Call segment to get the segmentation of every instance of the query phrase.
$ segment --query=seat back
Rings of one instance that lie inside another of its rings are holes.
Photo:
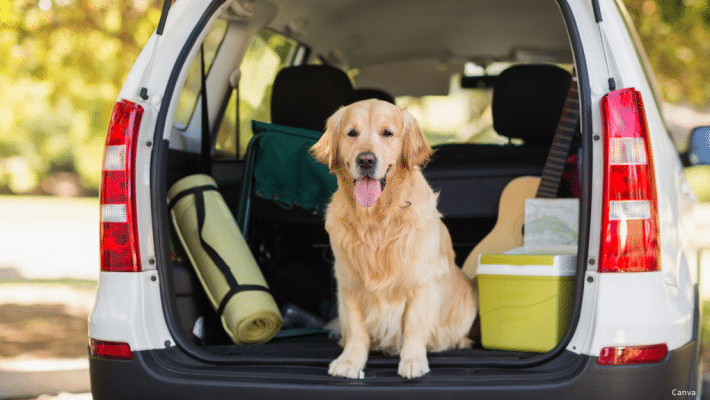
[[[374,88],[359,88],[354,90],[353,96],[352,103],[359,101],[371,99],[377,99],[388,102],[395,105],[395,100],[393,96],[387,92],[383,90]]]
[[[353,87],[345,72],[332,66],[322,65],[304,65],[285,68],[279,72],[273,84],[271,103],[271,122],[274,124],[323,132],[327,119],[339,108],[350,103],[353,95]]]
[[[492,103],[493,127],[500,134],[507,137],[524,139],[524,147],[538,147],[549,148],[554,136],[563,108],[572,77],[569,72],[557,66],[540,64],[536,65],[523,64],[510,67],[502,72],[498,77],[494,87]]]

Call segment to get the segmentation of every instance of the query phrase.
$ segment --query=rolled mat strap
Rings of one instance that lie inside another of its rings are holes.
[[[226,306],[233,296],[238,293],[244,291],[253,290],[257,290],[264,291],[270,293],[268,288],[260,285],[238,285],[231,289],[224,297],[220,303],[218,308],[217,313],[221,315],[226,307]]]
[[[196,187],[183,190],[175,195],[170,201],[168,205],[168,209],[172,210],[175,205],[183,198],[189,195],[199,194],[203,197],[202,193],[206,191],[218,191],[218,187],[214,185],[205,185]],[[204,213],[204,206],[203,211]]]
[[[204,175],[195,175],[184,178],[176,183],[168,193],[171,215],[181,241],[213,306],[221,317],[223,325],[236,344],[261,343],[269,340],[280,328],[283,321],[266,283],[233,218],[211,177]],[[208,213],[212,216],[209,229],[205,231]],[[206,234],[211,234],[212,245],[209,243]],[[207,200],[205,192],[213,192]],[[240,284],[239,280],[246,282]]]

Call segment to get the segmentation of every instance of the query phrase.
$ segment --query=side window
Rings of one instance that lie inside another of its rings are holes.
[[[270,113],[271,91],[274,80],[279,71],[292,63],[295,55],[301,45],[296,41],[267,29],[261,29],[252,39],[240,66],[241,75],[237,91],[233,90],[225,109],[217,135],[215,149],[217,158],[234,158],[237,153],[239,158],[243,158],[247,146],[252,136],[252,121],[270,122]]]
[[[200,94],[201,86],[201,56],[198,54],[191,63],[184,87],[179,96],[173,125],[175,129],[182,131],[186,130],[195,109]],[[205,69],[209,70],[222,43],[227,31],[227,20],[216,20],[207,36],[203,42],[205,55]]]
[[[447,95],[411,96],[400,96],[395,99],[396,104],[400,107],[409,111],[418,121],[429,144],[433,146],[445,144],[464,144],[462,143],[501,145],[524,145],[524,140],[517,138],[509,138],[496,132],[493,126],[492,101],[493,97],[493,83],[496,77],[504,70],[513,65],[509,62],[496,62],[484,67],[469,61],[465,66],[463,77],[458,71],[450,76],[449,90]],[[560,64],[555,65],[572,72],[573,68],[571,64]]]

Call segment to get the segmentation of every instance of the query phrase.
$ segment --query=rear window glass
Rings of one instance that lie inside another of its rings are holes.
[[[398,97],[394,100],[398,106],[409,111],[418,121],[430,145],[464,143],[506,145],[523,145],[523,140],[515,138],[509,138],[496,132],[493,126],[492,107],[493,87],[489,86],[477,88],[468,88],[462,87],[462,77],[493,77],[513,64],[500,62],[492,64],[485,69],[472,63],[467,64],[463,73],[455,73],[451,75],[450,80],[449,93],[445,96],[406,96]],[[571,71],[572,65],[558,65]]]
[[[418,121],[428,142],[431,146],[449,143],[480,143],[509,144],[508,138],[498,135],[493,128],[493,123],[491,109],[492,89],[465,89],[460,87],[461,75],[457,74],[451,76],[450,92],[447,96],[396,97],[395,101],[398,106],[409,111]]]

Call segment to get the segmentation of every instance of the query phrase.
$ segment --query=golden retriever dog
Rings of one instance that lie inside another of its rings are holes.
[[[370,349],[401,356],[397,373],[406,378],[417,378],[429,372],[427,353],[470,347],[468,335],[476,314],[476,300],[470,283],[454,262],[454,253],[450,236],[437,209],[438,196],[427,183],[420,169],[432,152],[417,122],[410,114],[387,102],[372,99],[358,102],[340,109],[328,119],[325,134],[311,149],[315,158],[328,166],[338,179],[338,187],[327,209],[325,223],[335,258],[334,269],[338,287],[338,303],[343,353],[329,365],[329,375],[356,378],[365,367]]]

